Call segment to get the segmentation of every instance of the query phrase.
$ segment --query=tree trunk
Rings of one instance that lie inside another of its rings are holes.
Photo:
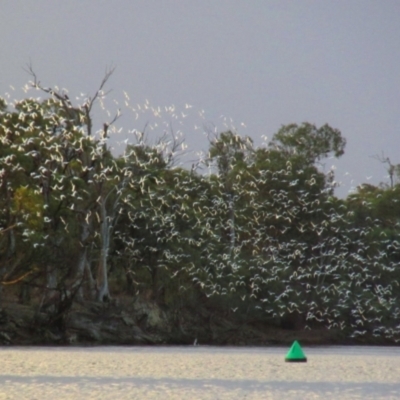
[[[110,234],[110,230],[109,221],[107,217],[105,205],[105,200],[101,199],[100,209],[101,213],[101,250],[97,273],[96,278],[97,296],[97,300],[102,302],[106,301],[110,298],[108,282],[107,263],[108,254],[109,250]]]
[[[108,283],[107,268],[107,256],[106,251],[102,248],[101,252],[96,279],[97,287],[97,300],[102,302],[106,301],[110,298],[109,291]]]
[[[76,275],[74,281],[73,286],[77,285],[81,285],[80,286],[77,293],[77,299],[81,301],[82,301],[84,297],[83,288],[83,283],[85,268],[87,261],[87,246],[84,246],[81,250],[77,267]]]
[[[77,295],[78,300],[83,300],[84,296],[83,289],[83,284],[85,269],[87,262],[87,244],[86,242],[89,236],[89,225],[85,220],[81,224],[82,229],[81,231],[81,235],[80,239],[82,248],[81,247],[73,285],[74,288],[76,285],[80,285]]]
[[[16,250],[16,242],[14,229],[10,229],[8,233],[9,242],[8,253],[7,251],[7,256],[10,257],[15,254]]]
[[[94,278],[90,267],[90,263],[89,260],[86,260],[85,271],[85,279],[87,283],[88,287],[89,298],[92,300],[96,299],[96,282]]]
[[[56,308],[56,303],[59,302],[60,297],[60,293],[57,289],[57,269],[51,266],[47,265],[46,268],[46,286],[40,303],[39,308],[45,307],[49,312],[54,312]]]

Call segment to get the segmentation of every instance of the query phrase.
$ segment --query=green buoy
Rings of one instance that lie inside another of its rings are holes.
[[[294,341],[290,349],[286,355],[285,360],[287,362],[307,362],[307,359],[298,341]]]

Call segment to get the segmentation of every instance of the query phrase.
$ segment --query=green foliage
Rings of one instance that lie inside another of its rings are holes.
[[[24,225],[31,230],[35,230],[40,231],[43,227],[43,207],[44,205],[42,196],[31,189],[30,188],[21,186],[15,190],[13,198],[13,209],[12,211],[19,221],[24,221]]]
[[[336,157],[343,156],[346,141],[341,135],[340,131],[331,127],[326,124],[319,128],[312,124],[308,123],[304,123],[300,125],[294,124],[283,126],[274,136],[271,142],[271,147],[278,149],[288,156],[298,156],[303,158],[304,162],[312,164],[332,154]]]
[[[209,155],[205,163],[213,172],[206,175],[173,166],[173,153],[166,145],[146,143],[142,134],[136,144],[128,144],[122,156],[114,156],[108,146],[108,124],[98,136],[93,135],[89,103],[74,107],[63,95],[44,90],[50,96],[42,102],[28,98],[16,103],[11,111],[3,101],[0,105],[0,222],[3,232],[0,237],[0,268],[8,279],[35,270],[29,277],[31,284],[54,290],[82,286],[82,297],[102,299],[108,296],[108,277],[114,291],[140,295],[175,309],[200,302],[212,307],[221,307],[240,314],[240,319],[255,318],[280,324],[297,315],[304,326],[338,328],[356,336],[366,332],[400,338],[400,330],[390,317],[400,316],[398,285],[400,266],[400,186],[386,187],[363,186],[346,200],[334,197],[334,176],[332,171],[325,175],[317,165],[326,157],[343,155],[346,141],[338,130],[326,125],[319,128],[309,123],[286,125],[279,130],[268,147],[257,148],[249,137],[241,137],[233,131],[223,132],[210,141]]]

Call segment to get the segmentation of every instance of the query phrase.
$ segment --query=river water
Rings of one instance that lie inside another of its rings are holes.
[[[180,399],[192,400],[199,399],[393,399],[400,399],[400,347],[302,347],[308,359],[308,363],[287,363],[283,360],[289,348],[250,347],[245,348],[196,346],[175,347],[103,347],[81,348],[0,348],[0,399],[58,399],[114,399]]]

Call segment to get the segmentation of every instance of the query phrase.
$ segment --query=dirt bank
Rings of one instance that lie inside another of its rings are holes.
[[[172,310],[164,309],[156,304],[139,298],[134,301],[119,299],[107,304],[92,302],[77,303],[61,315],[51,310],[38,312],[38,307],[34,305],[24,305],[13,302],[2,302],[0,309],[0,344],[7,345],[114,345],[184,344],[233,345],[237,346],[250,345],[264,346],[289,344],[294,340],[298,340],[307,345],[338,344],[351,344],[355,343],[344,336],[343,332],[324,329],[311,330],[299,329],[285,329],[257,321],[236,321],[234,315],[225,315],[205,308]],[[371,338],[365,338],[357,343],[381,344],[375,340],[371,342]]]

